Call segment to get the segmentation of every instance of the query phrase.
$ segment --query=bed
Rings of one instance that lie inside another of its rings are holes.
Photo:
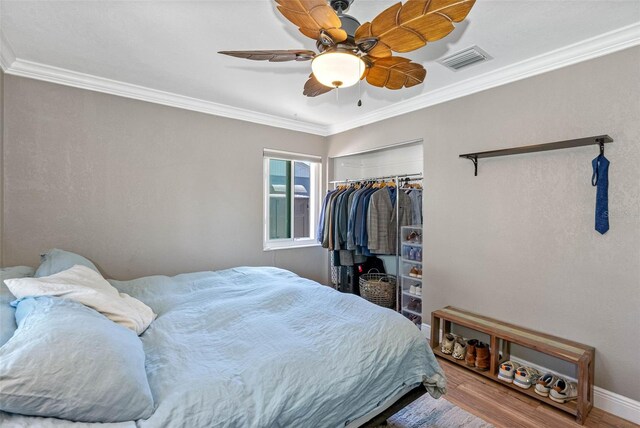
[[[425,391],[437,399],[445,390],[445,378],[425,339],[415,325],[398,313],[373,305],[357,296],[344,294],[281,269],[269,267],[241,267],[222,271],[182,274],[174,277],[154,276],[128,281],[108,281],[118,290],[140,300],[153,309],[158,316],[140,338],[146,355],[145,369],[155,405],[152,416],[145,420],[100,425],[111,427],[350,427],[362,426],[394,404]],[[93,426],[51,418],[30,417],[0,412],[0,426]]]

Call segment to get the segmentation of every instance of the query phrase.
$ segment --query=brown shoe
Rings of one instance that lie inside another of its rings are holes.
[[[475,367],[476,353],[476,347],[478,343],[478,339],[471,339],[467,341],[467,349],[465,361],[467,366],[474,367]]]
[[[490,368],[490,350],[488,345],[482,342],[478,342],[475,348],[476,354],[475,366],[478,370],[485,371]]]

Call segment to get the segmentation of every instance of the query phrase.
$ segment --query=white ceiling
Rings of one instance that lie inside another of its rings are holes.
[[[119,82],[129,85],[127,90],[141,93],[149,89],[173,94],[183,101],[190,97],[194,103],[226,115],[295,128],[296,122],[316,133],[330,133],[427,105],[430,97],[441,100],[461,95],[464,87],[478,87],[477,82],[492,82],[493,76],[505,76],[503,83],[515,79],[556,67],[543,61],[560,61],[559,66],[620,48],[640,44],[640,1],[636,0],[512,0],[478,0],[467,19],[448,36],[419,50],[403,55],[423,64],[428,71],[424,85],[395,92],[362,84],[362,107],[357,107],[358,86],[340,90],[338,100],[334,92],[310,99],[302,95],[302,88],[310,72],[310,62],[273,63],[249,61],[216,54],[221,50],[276,49],[315,49],[314,41],[305,37],[281,15],[270,0],[146,1],[1,1],[0,5],[0,28],[4,41],[4,62],[16,60],[13,64],[4,64],[8,72],[72,84],[99,78],[104,92],[127,94],[125,90],[117,91]],[[458,72],[451,71],[436,62],[439,58],[476,44],[495,59]],[[348,12],[364,23],[395,2],[384,0],[356,0]],[[603,33],[613,47],[597,45]],[[569,61],[557,53],[573,52]],[[56,73],[65,79],[46,78]]]

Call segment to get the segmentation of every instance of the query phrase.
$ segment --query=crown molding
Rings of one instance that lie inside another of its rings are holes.
[[[290,119],[190,97],[123,82],[29,61],[18,58],[5,70],[7,74],[34,79],[124,97],[203,113],[260,124],[318,135],[326,136],[326,126],[317,124]]]
[[[635,46],[640,45],[640,22],[553,51],[495,70],[456,83],[382,108],[350,120],[328,126],[327,134],[332,135],[352,129],[411,112],[482,91],[595,58]]]
[[[224,117],[240,120],[322,136],[328,136],[414,111],[537,75],[635,46],[640,45],[640,23],[638,23],[561,48],[518,63],[452,84],[388,106],[343,122],[327,125],[305,122],[231,106],[100,77],[16,58],[13,51],[0,30],[0,65],[5,73],[154,103]]]
[[[9,69],[11,65],[15,62],[16,58],[13,50],[7,41],[2,31],[0,31],[0,67],[5,73]]]

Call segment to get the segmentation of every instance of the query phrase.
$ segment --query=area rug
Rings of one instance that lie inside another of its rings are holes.
[[[494,426],[456,406],[443,398],[436,400],[426,394],[421,397],[388,419],[388,423],[387,428],[429,428],[433,427],[442,428],[492,428]]]

